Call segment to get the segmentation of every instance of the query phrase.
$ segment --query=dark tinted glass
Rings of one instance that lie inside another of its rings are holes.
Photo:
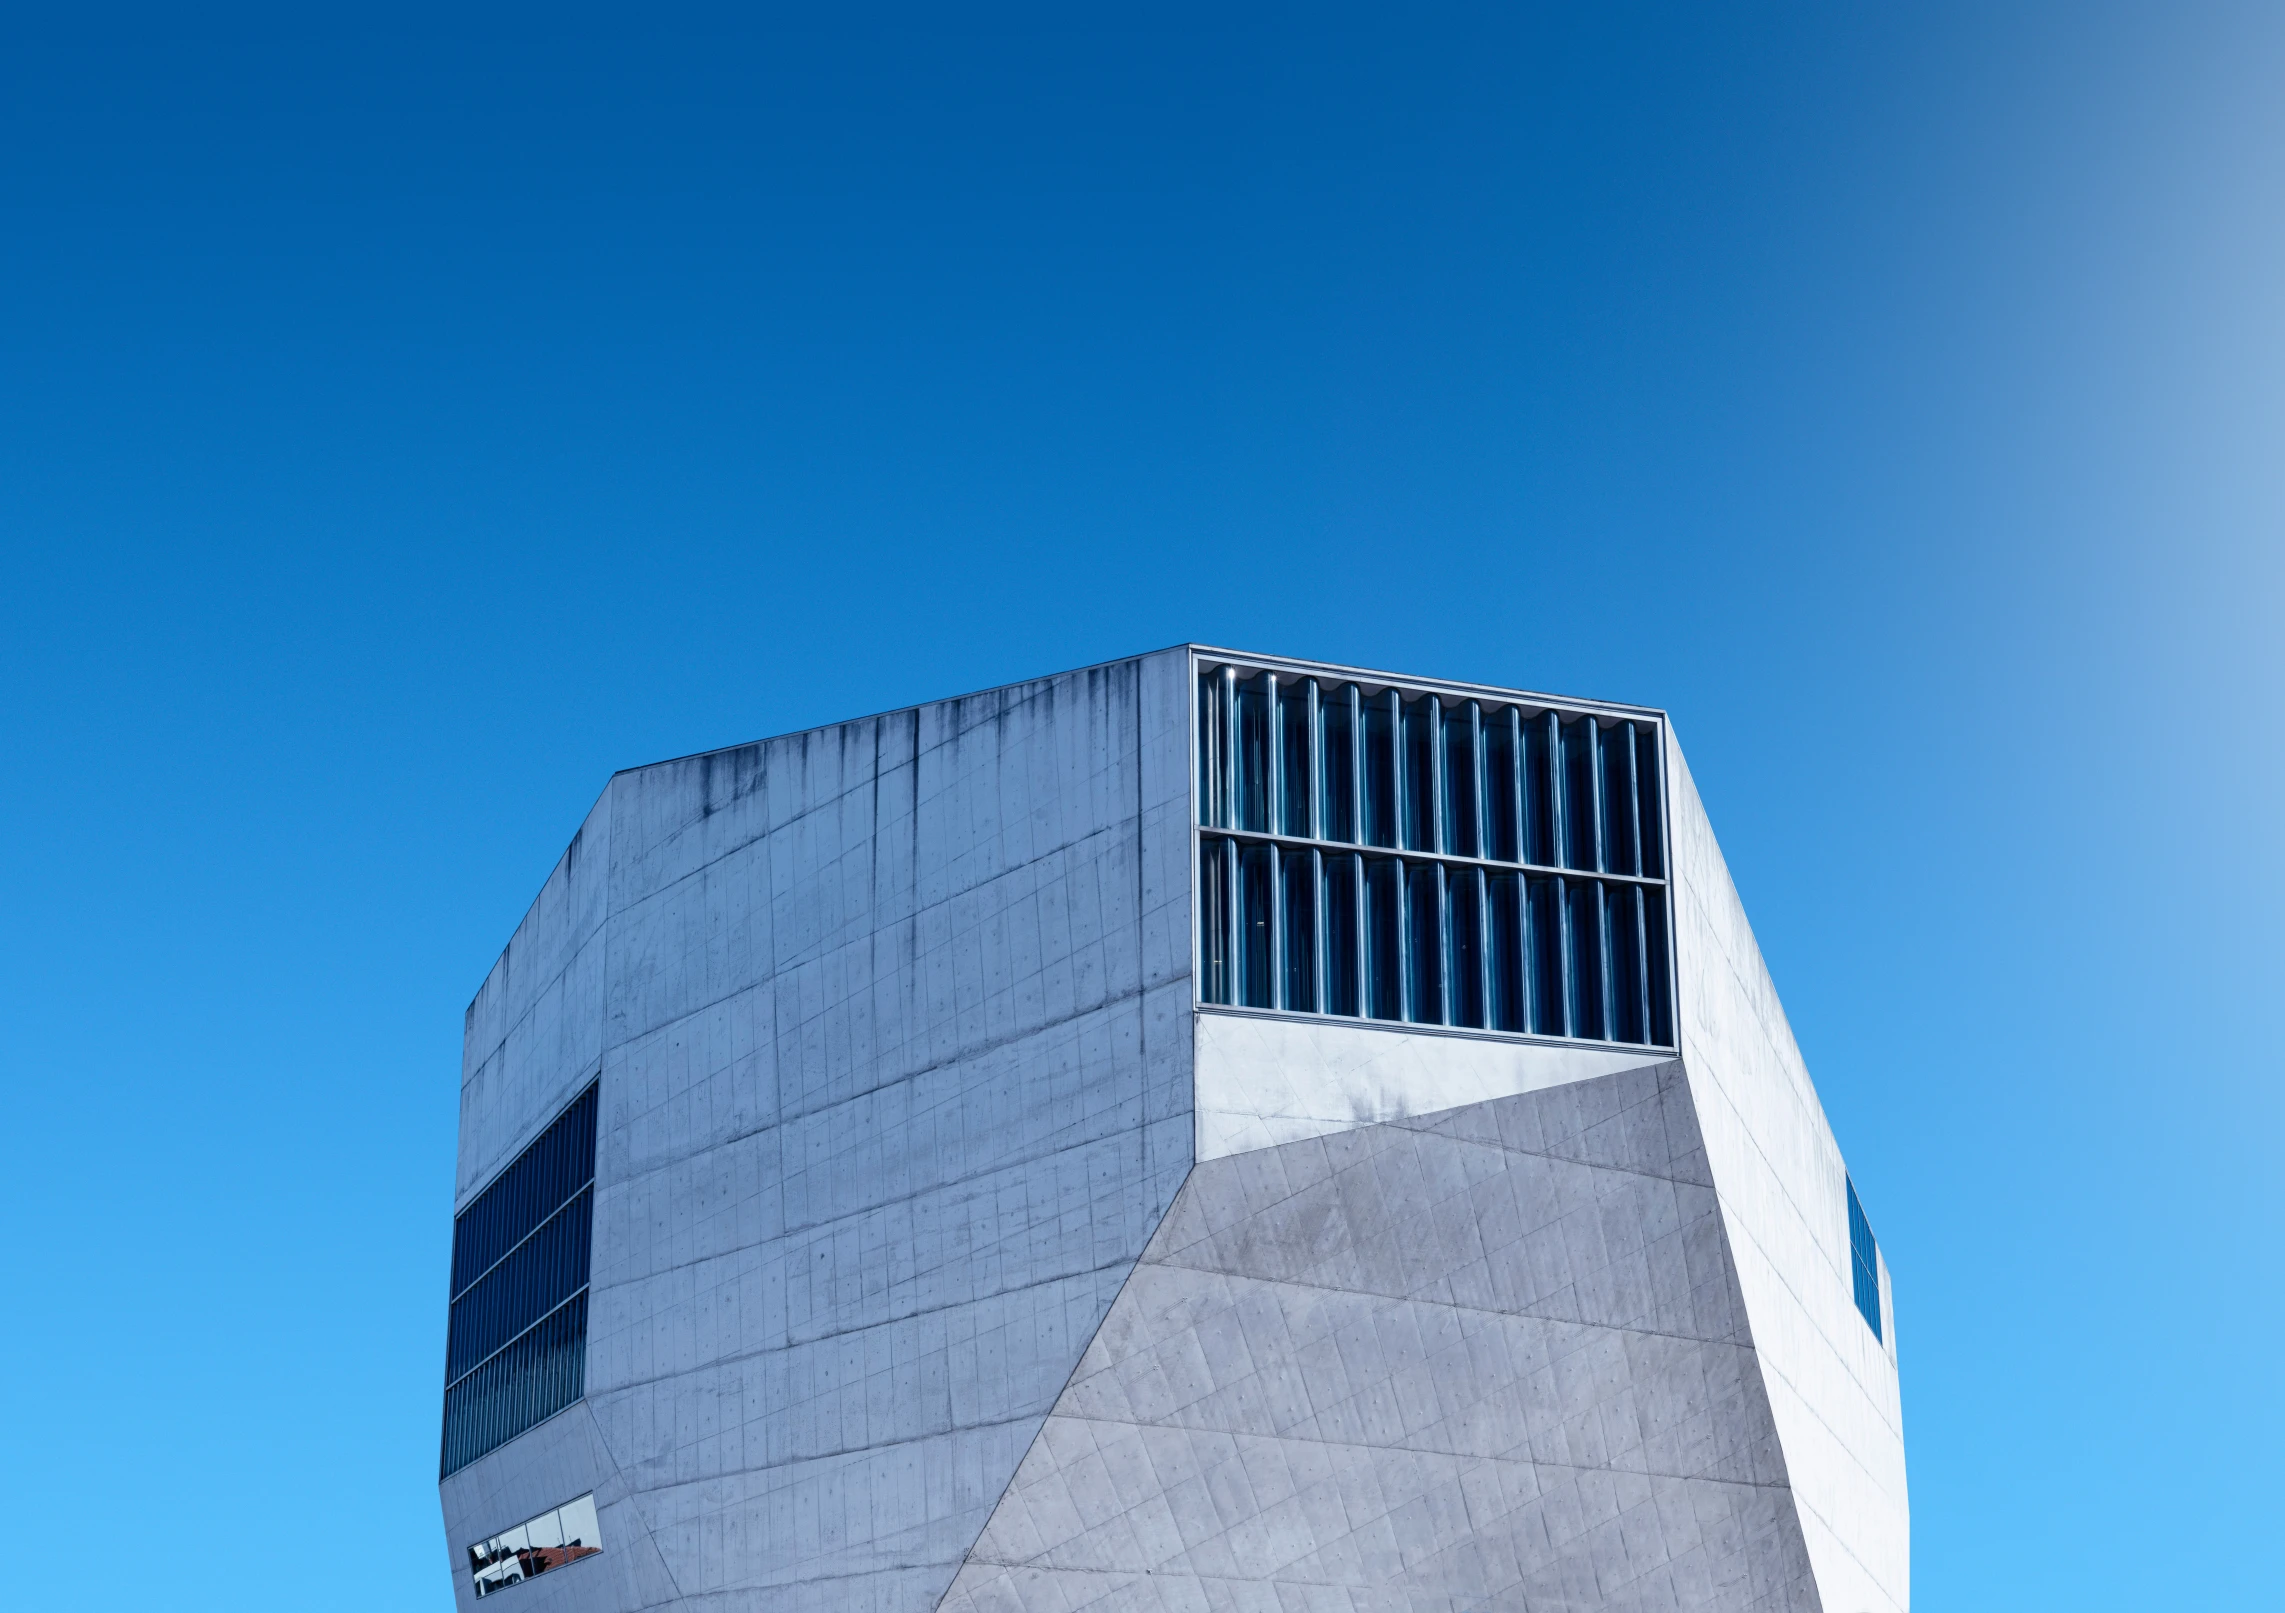
[[[1579,717],[1561,726],[1564,846],[1562,862],[1564,867],[1592,871],[1600,867],[1597,842],[1599,784],[1596,751],[1597,728],[1593,717]]]
[[[1236,827],[1255,832],[1270,832],[1271,750],[1271,676],[1265,673],[1245,680],[1239,687],[1236,706],[1235,762]]]
[[[1231,1004],[1235,999],[1231,945],[1233,904],[1234,842],[1218,837],[1202,838],[1199,850],[1200,887],[1198,901],[1200,992],[1202,1002]]]
[[[1270,1007],[1273,1003],[1272,944],[1272,912],[1275,848],[1264,844],[1250,844],[1239,848],[1237,964],[1238,1001],[1248,1007]]]
[[[1320,710],[1320,739],[1319,762],[1321,815],[1320,836],[1326,839],[1351,843],[1358,839],[1358,817],[1356,757],[1359,698],[1357,688],[1348,684],[1325,698]]]
[[[1564,941],[1566,926],[1560,879],[1537,877],[1528,880],[1528,976],[1532,1032],[1547,1036],[1571,1035],[1567,1014],[1569,996]]]
[[[457,1218],[455,1231],[454,1294],[448,1313],[447,1385],[440,1471],[447,1475],[576,1400],[584,1388],[585,1298],[592,1244],[592,1205],[598,1088],[591,1085]]]
[[[1419,1023],[1441,1023],[1445,1020],[1442,993],[1442,868],[1432,864],[1409,864],[1405,866],[1406,906],[1406,1018]]]
[[[1463,867],[1445,871],[1445,1016],[1448,1024],[1482,1029],[1486,1023],[1485,1010],[1484,872],[1481,868]]]
[[[1404,886],[1402,865],[1391,858],[1369,859],[1365,866],[1366,928],[1366,1009],[1370,1017],[1389,1021],[1404,1018],[1403,931]]]
[[[1398,790],[1398,743],[1397,696],[1394,690],[1372,697],[1364,706],[1362,727],[1363,747],[1363,837],[1367,844],[1392,848],[1397,844]]]
[[[1403,771],[1401,790],[1403,845],[1408,849],[1436,851],[1439,706],[1434,697],[1425,697],[1406,703],[1402,713]]]
[[[1609,885],[1604,892],[1609,955],[1608,967],[1611,1040],[1637,1044],[1646,1041],[1647,1006],[1642,951],[1643,935],[1640,914],[1641,891],[1637,886]]]
[[[1210,827],[1230,827],[1229,808],[1231,685],[1234,675],[1231,669],[1218,669],[1201,675],[1198,689],[1197,742],[1199,822]]]
[[[456,1297],[592,1178],[595,1144],[596,1090],[591,1086],[501,1173],[455,1221],[451,1290]]]
[[[1325,857],[1323,887],[1325,951],[1324,1012],[1355,1017],[1361,1012],[1360,972],[1362,963],[1360,859],[1352,854],[1336,854]]]
[[[1657,729],[1651,725],[1641,725],[1635,731],[1637,803],[1642,864],[1641,873],[1656,878],[1664,877],[1663,829],[1660,808],[1662,792],[1662,774]]]
[[[1531,1031],[1524,879],[1518,874],[1494,874],[1488,879],[1486,913],[1487,973],[1490,996],[1486,1006],[1487,1022],[1491,1028],[1513,1032]]]
[[[1623,721],[1602,732],[1600,747],[1603,777],[1603,844],[1607,871],[1634,875],[1641,871],[1639,849],[1640,823],[1635,800],[1636,753],[1632,725]]]
[[[1483,856],[1479,712],[1472,702],[1446,712],[1443,724],[1443,772],[1441,788],[1443,811],[1442,850],[1453,855]]]
[[[1291,1011],[1314,1012],[1318,1011],[1316,952],[1316,909],[1319,884],[1316,853],[1308,850],[1287,850],[1280,857],[1282,936],[1282,964],[1279,1005]]]
[[[447,1390],[441,1468],[446,1476],[580,1399],[583,1390],[587,1297],[583,1291]]]
[[[447,1382],[457,1379],[587,1284],[591,1243],[592,1187],[583,1190],[485,1275],[450,1307]]]
[[[1570,992],[1570,1035],[1597,1040],[1607,1039],[1604,1011],[1604,984],[1602,962],[1602,917],[1599,884],[1586,880],[1565,881],[1568,917],[1567,946]]]
[[[1851,1181],[1846,1181],[1855,1303],[1877,1338],[1882,1337],[1882,1329],[1876,1242]]]
[[[1525,743],[1524,860],[1544,868],[1558,865],[1563,821],[1558,718],[1553,712],[1542,712],[1525,720],[1523,727]]]
[[[1484,856],[1495,860],[1511,862],[1522,861],[1522,740],[1519,714],[1511,707],[1489,715],[1482,730],[1485,837]]]
[[[1278,774],[1278,831],[1284,834],[1306,838],[1315,837],[1312,797],[1313,772],[1310,743],[1316,722],[1317,685],[1311,680],[1287,681],[1278,688],[1277,725]]]

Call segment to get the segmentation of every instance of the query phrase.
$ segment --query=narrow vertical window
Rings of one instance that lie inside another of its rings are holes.
[[[1316,838],[1313,785],[1316,771],[1312,764],[1312,739],[1317,726],[1318,689],[1314,680],[1303,679],[1284,682],[1278,687],[1277,730],[1279,793],[1277,832],[1301,838]]]
[[[1325,977],[1324,1012],[1355,1017],[1362,1012],[1361,974],[1363,958],[1361,863],[1355,854],[1329,854],[1324,860],[1323,900],[1325,944]]]
[[[1525,884],[1521,874],[1503,873],[1491,875],[1487,886],[1486,927],[1489,998],[1486,1012],[1491,1029],[1528,1033],[1533,1027],[1530,1009]]]
[[[1855,1304],[1878,1340],[1884,1338],[1881,1311],[1877,1244],[1851,1180],[1845,1177]]]
[[[1486,833],[1483,855],[1492,860],[1511,862],[1524,861],[1522,828],[1522,740],[1519,714],[1511,707],[1492,714],[1483,724],[1483,789]]]
[[[1356,842],[1359,838],[1357,749],[1361,711],[1359,691],[1354,685],[1344,685],[1325,699],[1320,710],[1320,800],[1322,805],[1321,838],[1341,842]]]
[[[1271,1007],[1274,1001],[1273,912],[1276,850],[1268,844],[1243,845],[1239,851],[1238,912],[1238,1000],[1247,1007]]]
[[[1467,702],[1444,713],[1441,792],[1443,811],[1442,850],[1450,854],[1472,857],[1484,856],[1482,826],[1483,811],[1482,740],[1480,711],[1475,702]]]
[[[1304,849],[1285,850],[1280,856],[1281,908],[1281,973],[1279,1006],[1292,1012],[1319,1012],[1317,893],[1319,885],[1318,853]]]
[[[1438,798],[1440,705],[1434,696],[1425,696],[1405,704],[1402,714],[1402,765],[1401,792],[1402,840],[1405,849],[1433,852],[1439,848],[1435,842],[1440,806]]]
[[[1594,1040],[1608,1039],[1604,1016],[1603,921],[1600,884],[1591,880],[1565,881],[1568,911],[1567,942],[1570,991],[1569,1016],[1572,1036]]]
[[[1643,997],[1642,942],[1639,887],[1612,884],[1604,888],[1609,960],[1607,999],[1610,1007],[1610,1040],[1637,1044],[1646,1041],[1647,1006]]]
[[[1235,843],[1220,837],[1205,837],[1199,847],[1199,986],[1201,1001],[1228,1005],[1236,1000],[1231,940],[1232,930]]]
[[[1662,891],[1644,893],[1644,945],[1648,986],[1649,1040],[1657,1046],[1676,1046],[1670,985],[1670,957],[1667,937],[1666,894]]]
[[[1221,668],[1201,674],[1198,689],[1198,803],[1200,824],[1210,827],[1230,827],[1228,778],[1229,774],[1231,689],[1234,677],[1233,669]]]
[[[1566,937],[1567,925],[1561,878],[1534,877],[1527,881],[1527,973],[1530,995],[1531,1030],[1538,1035],[1561,1037],[1571,1035],[1567,1011],[1569,996]]]
[[[1562,866],[1592,872],[1601,866],[1598,832],[1600,815],[1598,808],[1599,783],[1596,753],[1597,728],[1594,717],[1582,716],[1561,725],[1564,844]]]
[[[1603,843],[1607,871],[1628,874],[1640,874],[1640,821],[1635,799],[1636,751],[1632,724],[1622,721],[1601,732]]]
[[[1486,1024],[1486,953],[1484,933],[1484,871],[1475,867],[1456,867],[1443,870],[1445,895],[1445,1021],[1451,1025],[1482,1029]]]
[[[1557,867],[1561,858],[1560,847],[1564,838],[1558,717],[1550,710],[1529,718],[1525,725],[1525,809],[1526,861],[1541,867]]]
[[[1442,918],[1444,871],[1439,864],[1404,864],[1407,967],[1405,985],[1405,1018],[1418,1023],[1443,1024]]]
[[[1365,863],[1367,1015],[1381,1020],[1401,1020],[1404,1016],[1404,890],[1403,865],[1392,858],[1374,858]]]
[[[1363,708],[1363,837],[1367,844],[1391,848],[1397,846],[1398,822],[1398,694],[1393,688],[1373,697]]]
[[[1656,878],[1665,878],[1662,817],[1660,807],[1663,791],[1663,773],[1658,728],[1654,725],[1647,724],[1636,727],[1635,734],[1639,835],[1643,874]]]
[[[1244,682],[1237,691],[1235,751],[1236,755],[1236,827],[1255,832],[1271,831],[1271,796],[1273,784],[1271,761],[1271,708],[1274,680],[1265,672]]]

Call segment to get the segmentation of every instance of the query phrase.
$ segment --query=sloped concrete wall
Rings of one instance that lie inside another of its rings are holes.
[[[1893,1315],[1879,1340],[1854,1308],[1845,1190],[1845,1167],[1679,747],[1669,740],[1668,772],[1674,858],[1679,1035],[1708,1155],[1812,1564],[1828,1613],[1901,1613],[1909,1606],[1909,1525]]]
[[[1441,1613],[1486,1609],[1816,1609],[1818,1604],[1681,1067],[1674,1062],[1199,1162],[945,1600],[947,1613],[1156,1613],[1221,1608]]]
[[[618,776],[470,1011],[460,1181],[471,1193],[599,1069],[602,1110],[586,1400],[446,1481],[441,1495],[456,1584],[471,1606],[462,1545],[593,1488],[606,1551],[515,1591],[528,1608],[928,1609],[937,1603],[1191,1163],[1186,657],[1177,651]]]

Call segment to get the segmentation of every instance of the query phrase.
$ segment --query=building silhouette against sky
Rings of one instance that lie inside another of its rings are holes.
[[[1786,1609],[1888,1613],[1908,1606],[1908,1516],[1889,1278],[1668,724],[1658,711],[1186,647],[616,775],[468,1009],[441,1464],[443,1513],[458,1597],[505,1595],[532,1609],[1453,1613],[1495,1609]]]

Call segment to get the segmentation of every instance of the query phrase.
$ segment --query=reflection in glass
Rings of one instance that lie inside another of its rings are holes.
[[[1485,719],[1482,727],[1484,808],[1486,823],[1484,856],[1497,861],[1514,862],[1523,860],[1521,780],[1522,750],[1521,718],[1515,709],[1506,708]]]
[[[1234,669],[1224,668],[1200,678],[1198,712],[1198,798],[1200,823],[1210,827],[1230,827],[1229,793],[1232,695],[1235,676]]]
[[[1403,733],[1402,832],[1405,849],[1432,851],[1439,849],[1435,842],[1438,812],[1437,803],[1438,742],[1440,705],[1434,696],[1424,696],[1405,704],[1402,716]]]
[[[1199,959],[1201,1000],[1226,1005],[1235,1000],[1232,958],[1230,952],[1234,842],[1218,837],[1202,838],[1199,850],[1200,885],[1199,900],[1200,955]]]
[[[1591,872],[1600,866],[1597,841],[1599,781],[1596,760],[1597,725],[1593,716],[1582,716],[1561,724],[1563,822],[1566,833],[1562,861],[1564,867]]]
[[[1485,1026],[1483,921],[1484,873],[1479,867],[1449,869],[1446,880],[1445,926],[1446,992],[1446,1023],[1479,1029]]]
[[[1512,1032],[1532,1031],[1524,879],[1519,874],[1495,874],[1489,878],[1486,922],[1489,998],[1486,1018],[1490,1028]]]
[[[590,1493],[468,1548],[474,1595],[482,1597],[603,1550],[593,1497]]]
[[[1442,993],[1441,947],[1443,868],[1432,864],[1406,864],[1405,868],[1407,903],[1407,946],[1406,1017],[1416,1023],[1445,1023]]]

